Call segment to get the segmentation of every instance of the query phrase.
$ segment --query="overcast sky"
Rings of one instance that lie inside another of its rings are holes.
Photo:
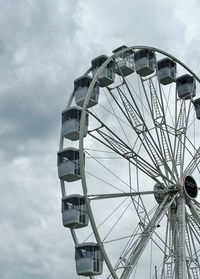
[[[186,63],[196,74],[200,75],[200,26],[199,22],[200,14],[199,0],[170,0],[166,1],[154,0],[23,0],[0,0],[0,144],[1,148],[0,155],[1,194],[0,211],[0,278],[5,279],[29,279],[33,278],[42,279],[52,279],[77,278],[74,263],[74,248],[69,231],[65,230],[61,224],[60,201],[61,195],[59,181],[57,177],[56,154],[58,147],[60,127],[61,111],[65,108],[68,98],[73,88],[73,80],[81,75],[88,69],[93,58],[103,53],[108,55],[112,55],[112,50],[123,44],[130,46],[135,45],[149,45],[165,50]]]

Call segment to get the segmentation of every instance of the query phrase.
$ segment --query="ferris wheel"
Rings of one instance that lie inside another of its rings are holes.
[[[62,194],[62,220],[65,227],[70,229],[75,246],[75,264],[77,274],[81,276],[122,279],[128,278],[171,279],[200,279],[200,204],[198,200],[198,193],[200,177],[200,132],[199,128],[200,110],[200,79],[183,63],[173,56],[159,49],[146,46],[137,46],[131,47],[121,46],[109,57],[102,55],[92,60],[91,66],[85,74],[74,81],[74,89],[62,114],[62,121],[59,150],[57,154],[58,174],[60,179]]]

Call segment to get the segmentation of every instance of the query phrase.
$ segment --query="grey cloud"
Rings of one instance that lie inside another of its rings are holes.
[[[0,100],[0,117],[1,127],[0,138],[3,143],[3,149],[2,153],[15,153],[12,147],[16,150],[22,145],[28,145],[29,141],[38,140],[38,142],[43,139],[48,140],[53,137],[57,137],[58,132],[56,124],[60,122],[60,112],[61,108],[66,106],[62,103],[67,100],[66,95],[72,91],[71,77],[76,70],[76,66],[72,63],[79,58],[72,59],[75,54],[72,50],[72,45],[74,37],[79,27],[73,17],[77,12],[78,1],[68,1],[68,6],[63,2],[59,5],[55,6],[55,2],[41,1],[27,1],[16,5],[11,1],[7,1],[2,10],[2,28],[0,31],[1,38],[0,49],[0,67],[1,71],[0,84],[1,93]]]

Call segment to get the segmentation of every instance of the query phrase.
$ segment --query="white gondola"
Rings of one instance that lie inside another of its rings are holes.
[[[99,84],[101,87],[105,87],[108,86],[114,82],[115,76],[114,69],[114,65],[113,61],[110,61],[99,74],[98,77]],[[108,58],[106,55],[102,55],[97,57],[91,61],[92,67],[92,72],[93,78],[100,67]]]
[[[134,56],[135,62],[135,67],[136,71],[139,75],[143,77],[152,74],[155,70],[155,61],[156,61],[154,52],[152,50],[146,49],[142,49],[137,51],[136,51]]]
[[[76,266],[76,270],[78,275],[86,276],[101,275],[103,271],[103,256],[98,244],[94,243],[82,243],[84,244],[79,244],[75,246],[75,254]]]
[[[79,139],[80,125],[82,109],[80,107],[76,107],[74,106],[62,112],[62,133],[64,137],[73,141],[77,140]],[[85,123],[84,136],[88,135],[87,134],[88,122],[88,113],[86,114]]]
[[[116,61],[115,68],[115,73],[122,76],[127,76],[134,72],[134,58],[133,51],[131,50],[127,51],[126,51],[119,55],[117,55],[115,61]],[[127,46],[124,46],[124,45],[114,50],[113,53],[116,53],[122,50],[127,48]]]
[[[189,99],[196,96],[196,81],[194,77],[190,75],[186,74],[181,76],[176,79],[176,85],[177,91],[179,98]]]
[[[70,148],[63,149],[63,150],[58,152],[57,154],[58,174],[59,178],[65,181],[70,182],[72,182],[81,179],[80,172],[80,167],[79,150],[75,148],[69,147]]]
[[[74,82],[74,87],[75,101],[78,106],[83,107],[87,92],[90,85],[92,81],[92,77],[86,75],[76,79]],[[96,83],[92,90],[89,101],[87,106],[88,108],[93,106],[97,104],[98,103],[99,93],[99,85]]]
[[[199,98],[193,101],[193,103],[195,108],[197,120],[198,118],[200,121],[200,98]]]
[[[175,82],[176,78],[176,63],[172,60],[168,58],[164,58],[160,60],[159,60],[157,64],[158,68],[158,78],[161,84],[165,85],[169,84],[173,82]]]
[[[76,194],[77,195],[70,195],[62,198],[62,217],[63,225],[66,227],[73,229],[81,228],[87,226],[88,224],[89,219],[85,201],[84,197],[80,195]]]

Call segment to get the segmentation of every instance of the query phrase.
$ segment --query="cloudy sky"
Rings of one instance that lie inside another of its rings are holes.
[[[0,0],[0,141],[1,145],[0,158],[1,192],[0,213],[0,267],[1,279],[20,279],[45,278],[52,279],[77,278],[74,265],[74,249],[70,233],[63,228],[61,223],[60,204],[61,195],[59,181],[57,177],[56,154],[58,147],[60,128],[61,111],[65,108],[68,98],[73,88],[73,80],[82,74],[89,68],[91,59],[103,53],[111,55],[113,49],[123,44],[130,46],[135,45],[149,45],[165,50],[180,59],[199,75],[200,46],[200,11],[199,0],[170,0],[166,1],[154,0],[50,0]]]

